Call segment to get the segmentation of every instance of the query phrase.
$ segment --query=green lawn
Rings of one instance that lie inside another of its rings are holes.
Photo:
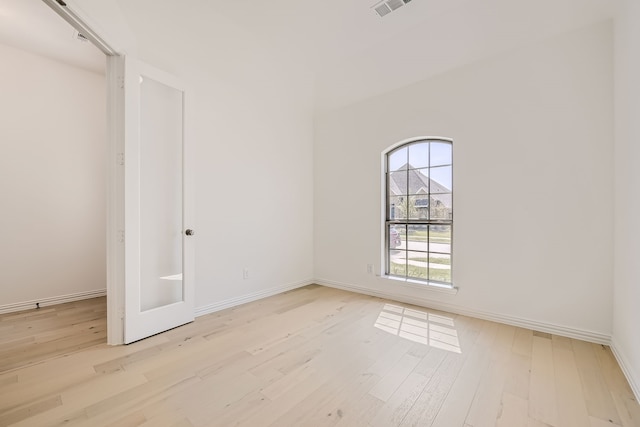
[[[407,236],[401,231],[400,235],[401,235],[402,240],[406,240],[418,242],[426,242],[428,234],[426,230],[412,231],[407,240]],[[451,243],[450,233],[444,232],[432,231],[429,235],[431,242],[436,243]]]
[[[448,258],[436,257],[430,257],[428,258],[424,256],[410,256],[409,259],[414,261],[427,262],[435,264],[449,265],[450,263],[450,259]]]
[[[430,277],[427,277],[427,268],[408,265],[408,277],[417,279],[438,281],[447,283],[451,283],[451,269],[430,269]],[[397,264],[392,262],[390,265],[390,275],[405,276],[405,264]]]

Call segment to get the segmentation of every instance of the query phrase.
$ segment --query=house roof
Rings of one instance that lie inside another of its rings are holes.
[[[397,196],[409,194],[414,195],[429,194],[429,189],[431,193],[430,197],[440,202],[447,207],[451,207],[451,198],[450,196],[451,190],[442,184],[432,179],[423,173],[423,169],[414,169],[410,164],[406,164],[389,174],[391,178],[389,181],[389,190],[392,194]],[[407,173],[399,173],[397,172],[406,172]]]

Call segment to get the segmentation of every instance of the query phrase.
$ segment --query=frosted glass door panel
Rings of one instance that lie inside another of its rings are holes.
[[[142,76],[140,80],[140,310],[144,311],[183,301],[184,296],[183,281],[183,237],[182,233],[183,221],[182,215],[183,201],[183,92],[147,77]]]

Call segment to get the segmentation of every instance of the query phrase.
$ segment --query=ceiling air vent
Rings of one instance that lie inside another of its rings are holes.
[[[410,2],[412,0],[385,0],[375,5],[373,8],[377,14],[381,17],[383,17],[392,12],[398,9],[404,5]]]
[[[375,11],[377,12],[380,17],[382,17],[386,15],[392,11],[386,3],[383,3],[378,6],[374,7]]]

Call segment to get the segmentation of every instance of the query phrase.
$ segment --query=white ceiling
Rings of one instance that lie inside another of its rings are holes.
[[[201,43],[221,37],[214,25],[201,26],[203,15],[224,17],[258,38],[261,43],[273,46],[315,74],[316,90],[316,106],[320,111],[338,107],[419,81],[446,71],[558,34],[611,18],[614,12],[616,0],[414,0],[382,19],[372,10],[375,0],[205,0],[184,0],[180,2],[164,0],[110,0],[118,3],[125,16],[134,14],[143,16],[127,16],[129,23],[153,18],[169,23],[179,7],[183,17],[192,18]],[[94,70],[104,70],[104,57],[96,50],[73,39],[71,28],[39,0],[0,0],[0,43],[17,46]]]
[[[287,47],[298,60],[307,64],[316,74],[316,104],[320,110],[333,108],[410,84],[483,58],[612,17],[616,6],[613,0],[414,0],[381,19],[372,9],[377,0],[328,0],[316,1],[294,0],[235,0],[212,2],[216,11],[229,17],[262,38]]]
[[[90,43],[77,40],[74,36],[74,31],[71,26],[40,0],[0,0],[0,43],[21,49],[94,72],[105,74],[105,55]]]

